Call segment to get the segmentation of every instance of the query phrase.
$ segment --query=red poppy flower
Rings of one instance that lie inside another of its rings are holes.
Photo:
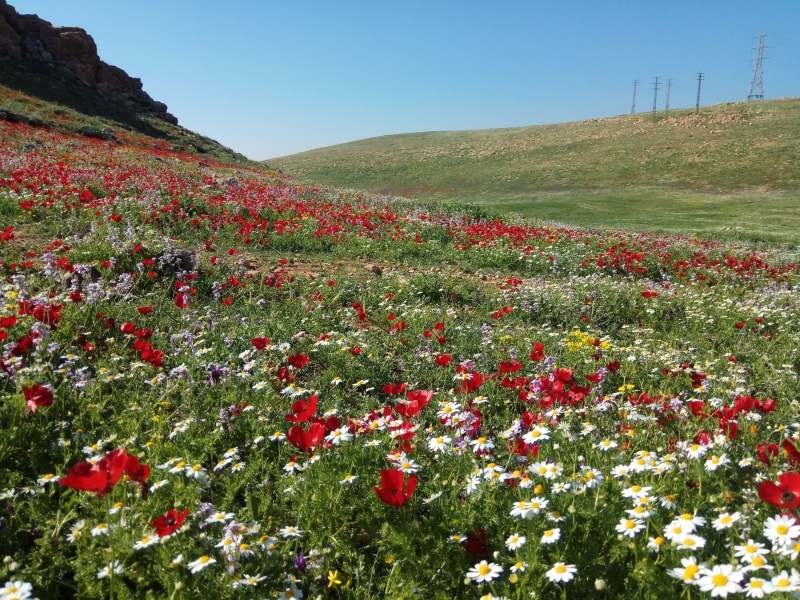
[[[425,390],[415,390],[408,393],[406,402],[400,402],[393,408],[397,413],[405,417],[410,418],[416,416],[429,402],[433,395],[433,392]]]
[[[508,443],[508,448],[509,452],[518,456],[534,459],[538,456],[539,446],[535,444],[534,445],[530,445],[520,438]]]
[[[159,538],[167,537],[172,534],[180,528],[184,522],[188,513],[188,509],[185,509],[183,512],[179,513],[174,509],[172,509],[167,511],[164,515],[152,521],[151,524],[156,530]]]
[[[53,394],[51,388],[37,384],[30,387],[22,386],[23,395],[26,401],[29,412],[34,413],[39,407],[50,406],[53,402]]]
[[[127,456],[125,448],[121,448],[108,452],[97,464],[106,471],[109,485],[113,486],[120,480],[127,466],[129,457]],[[149,466],[148,473],[149,475]]]
[[[598,371],[592,374],[584,376],[586,380],[596,383],[600,382],[602,378],[602,373]]]
[[[293,426],[287,434],[287,438],[292,445],[304,451],[308,451],[319,443],[323,439],[326,430],[325,426],[319,423],[313,423],[306,432],[301,426],[297,425]]]
[[[135,323],[131,322],[125,322],[120,325],[120,329],[122,333],[129,334],[133,334],[136,329]]]
[[[175,304],[178,308],[183,309],[188,308],[189,300],[189,295],[182,293],[177,293],[175,300]]]
[[[760,485],[758,491],[759,498],[776,508],[780,510],[793,510],[800,505],[800,473],[785,473],[780,475],[778,483],[770,481],[763,481]]]
[[[293,413],[285,415],[286,420],[293,423],[300,423],[308,421],[313,416],[317,409],[318,402],[318,398],[316,395],[312,395],[308,398],[308,402],[301,400],[294,403],[291,408]]]
[[[660,292],[650,291],[646,291],[641,294],[643,298],[648,299],[660,296]]]
[[[446,367],[451,363],[452,359],[452,355],[448,354],[440,354],[435,360],[436,364],[441,367]]]
[[[287,357],[287,361],[293,368],[300,369],[307,365],[309,361],[309,357],[306,355],[302,353]]]
[[[533,362],[538,362],[544,359],[544,345],[540,342],[534,342],[532,346],[532,351],[530,355],[530,360],[535,361]]]
[[[143,307],[138,307],[137,310],[140,314],[145,315],[149,314],[152,312],[153,308],[152,306],[141,306]]]
[[[389,470],[382,470],[380,475],[381,483],[380,487],[375,486],[374,489],[380,500],[386,504],[398,508],[411,498],[416,487],[417,479],[416,475],[410,475],[406,483],[404,472],[395,469]]]
[[[257,337],[252,339],[252,343],[254,347],[258,350],[262,350],[266,348],[266,347],[270,342],[270,338],[266,337]]]
[[[800,465],[800,452],[795,446],[791,439],[784,439],[781,444],[788,458],[788,463],[796,465]]]
[[[522,369],[522,363],[512,360],[507,361],[500,361],[498,374],[511,373],[516,372]]]
[[[467,540],[462,542],[461,545],[467,553],[475,557],[483,557],[488,556],[490,550],[488,544],[484,528],[481,528],[477,531],[467,531]]]
[[[407,383],[390,383],[383,386],[382,389],[386,394],[391,395],[398,395],[403,393],[407,387]]]
[[[148,496],[149,487],[146,481],[148,478],[150,473],[150,469],[149,465],[142,464],[136,456],[127,456],[125,466],[125,473],[129,478],[132,481],[141,486],[141,491],[142,499],[146,500]]]
[[[126,458],[124,470],[125,474],[127,474],[130,480],[140,484],[144,484],[149,476],[150,472],[150,468],[147,464],[142,464],[137,457],[128,455]]]
[[[141,354],[141,359],[151,364],[156,367],[161,367],[163,363],[163,352],[157,349],[153,349],[148,347],[143,350]]]
[[[59,480],[60,485],[83,491],[95,492],[101,497],[112,490],[114,485],[120,480],[125,469],[128,457],[125,448],[109,451],[102,459],[95,463],[86,461],[75,465],[69,469],[67,476]]]
[[[777,403],[774,399],[767,398],[762,401],[761,406],[756,408],[762,413],[769,413],[775,410]]]
[[[58,483],[63,486],[83,491],[95,492],[102,496],[108,486],[108,474],[96,464],[88,462],[83,462],[75,465],[69,469],[67,476],[60,479]]]
[[[764,464],[770,467],[774,458],[778,456],[780,449],[777,444],[766,443],[762,444],[758,444],[756,450],[758,460]]]
[[[690,411],[695,417],[703,418],[707,418],[707,406],[703,401],[699,400],[690,400],[687,404]]]

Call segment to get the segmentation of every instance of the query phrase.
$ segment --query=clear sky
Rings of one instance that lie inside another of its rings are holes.
[[[21,13],[35,13],[56,25],[84,27],[95,39],[101,59],[142,79],[146,93],[166,104],[182,125],[259,160],[373,136],[419,131],[510,127],[596,118],[630,113],[634,79],[639,79],[636,112],[652,110],[654,77],[661,77],[657,108],[664,109],[667,79],[672,79],[670,108],[695,106],[697,72],[704,72],[701,104],[739,101],[747,98],[754,65],[756,38],[763,27],[768,35],[764,66],[765,98],[800,96],[800,0],[479,0],[229,0],[225,2],[198,0],[8,0]]]

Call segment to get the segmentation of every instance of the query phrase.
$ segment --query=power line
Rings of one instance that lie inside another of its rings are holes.
[[[766,34],[763,28],[758,38],[759,42],[757,49],[757,56],[755,60],[756,64],[753,74],[747,99],[749,101],[764,99],[763,80],[763,65]]]
[[[657,110],[657,96],[659,84],[659,77],[655,77],[654,88],[654,94],[653,107],[652,109],[654,116]]]
[[[671,85],[673,80],[672,79],[668,79],[667,86],[667,90],[665,107],[665,111],[669,111]]]
[[[695,114],[699,114],[700,98],[701,84],[704,79],[704,73],[698,73],[697,78],[698,86],[697,90],[696,107]]]

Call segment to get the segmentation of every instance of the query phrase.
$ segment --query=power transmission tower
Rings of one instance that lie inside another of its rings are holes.
[[[667,85],[668,83],[666,98],[665,111],[669,111],[670,97],[671,86],[672,80],[670,79],[668,79]]]
[[[635,114],[636,100],[636,95],[638,80],[634,80],[633,83],[633,98],[631,108],[631,114]]]
[[[759,42],[757,50],[756,65],[753,74],[747,99],[749,101],[764,99],[763,82],[763,65],[766,34],[763,28],[759,37]]]
[[[654,116],[657,110],[657,95],[659,84],[659,77],[655,77],[654,88],[654,98],[652,111]]]
[[[697,92],[696,107],[695,114],[699,113],[700,100],[700,96],[701,84],[704,79],[704,73],[698,73],[697,78],[698,85]]]

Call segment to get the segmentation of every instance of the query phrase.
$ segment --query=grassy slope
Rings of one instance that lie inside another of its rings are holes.
[[[698,116],[689,110],[677,110],[657,115],[641,114],[562,124],[505,129],[419,133],[379,137],[269,160],[269,165],[302,179],[384,193],[478,203],[527,215],[585,225],[625,227],[633,229],[683,233],[719,238],[744,238],[791,244],[800,244],[800,98],[728,104],[703,108]]]
[[[71,74],[42,63],[32,62],[16,63],[0,59],[0,109],[40,119],[49,126],[66,131],[77,131],[84,126],[132,134],[146,143],[148,139],[163,143],[177,151],[188,151],[212,158],[243,164],[251,164],[248,159],[215,141],[181,127],[128,111],[120,105],[110,102],[93,89],[81,83]]]

